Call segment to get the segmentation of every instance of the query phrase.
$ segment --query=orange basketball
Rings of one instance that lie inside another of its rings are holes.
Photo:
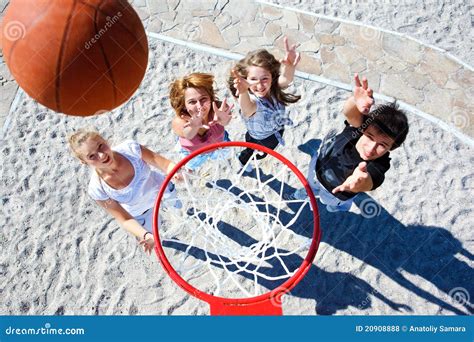
[[[3,23],[3,51],[5,60],[13,76],[26,93],[43,105],[58,112],[73,115],[86,116],[113,109],[129,99],[141,83],[147,66],[148,56],[148,45],[144,28],[137,14],[129,3],[123,0],[12,0],[5,15]]]

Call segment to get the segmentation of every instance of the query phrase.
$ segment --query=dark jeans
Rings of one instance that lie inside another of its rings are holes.
[[[264,146],[273,150],[276,148],[279,142],[275,134],[272,135],[262,140],[258,140],[251,137],[248,131],[245,136],[246,142],[255,143]],[[241,152],[239,156],[239,159],[242,165],[245,165],[251,157],[254,151],[253,149],[247,148]],[[257,154],[255,159],[264,159],[267,155],[265,152],[263,155]],[[283,137],[284,129],[283,129],[278,132]]]

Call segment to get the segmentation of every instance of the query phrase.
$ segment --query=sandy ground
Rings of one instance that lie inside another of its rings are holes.
[[[426,43],[444,49],[470,65],[474,64],[474,52],[473,7],[472,2],[464,0],[452,1],[428,0],[418,1],[408,0],[400,1],[386,0],[364,1],[347,1],[341,2],[314,0],[310,1],[298,0],[269,0],[268,2],[337,18],[350,20],[405,34]]]
[[[171,112],[167,100],[167,84],[174,76],[197,70],[224,75],[231,62],[160,42],[151,41],[150,65],[145,79],[138,93],[124,106],[111,115],[90,119],[72,118],[46,111],[25,95],[20,99],[2,147],[1,197],[6,215],[2,215],[0,270],[4,282],[0,304],[2,314],[205,314],[209,311],[205,304],[187,295],[170,280],[154,257],[148,258],[116,223],[90,201],[85,192],[89,171],[71,156],[66,145],[66,136],[79,127],[95,125],[107,136],[117,139],[134,139],[176,160],[177,154],[169,152],[176,140],[170,129]],[[473,261],[473,247],[471,228],[473,176],[471,165],[474,157],[472,149],[441,129],[410,114],[411,132],[404,146],[393,153],[392,167],[383,187],[357,202],[365,214],[330,214],[321,206],[322,243],[313,267],[306,278],[285,300],[285,314],[446,314],[467,312],[467,308],[451,299],[448,294],[455,288],[463,288],[472,295]],[[330,129],[343,127],[339,111],[347,93],[334,88],[313,83],[297,81],[295,90],[304,98],[293,108],[294,127],[286,133],[287,146],[278,150],[306,173],[310,152]],[[229,130],[233,140],[242,139],[244,131],[238,115]],[[222,76],[217,81],[221,98],[226,94]]]
[[[133,139],[178,161],[170,120],[173,114],[168,103],[168,82],[176,77],[194,71],[212,72],[216,75],[220,98],[227,96],[224,79],[232,62],[150,39],[149,69],[139,90],[129,102],[109,115],[86,119],[68,117],[48,111],[23,94],[13,109],[10,125],[1,144],[0,195],[3,213],[0,217],[0,274],[3,282],[0,291],[0,314],[138,314],[183,315],[208,314],[208,305],[184,293],[166,274],[155,257],[147,257],[121,228],[89,199],[86,193],[89,171],[69,154],[66,135],[83,126],[94,126],[115,142]],[[313,266],[306,277],[284,300],[284,314],[413,314],[417,315],[473,313],[474,244],[472,233],[474,175],[472,171],[474,156],[472,148],[437,126],[409,113],[411,128],[406,143],[392,154],[392,166],[382,187],[356,201],[361,213],[329,213],[320,205],[322,241]],[[362,3],[357,11],[348,6],[323,5],[325,14],[361,20],[389,29],[399,29],[446,49],[467,62],[472,58],[472,31],[466,18],[466,5],[423,6],[423,25],[414,24],[418,19],[399,10],[395,27],[381,25],[396,5],[381,3],[370,10]],[[348,92],[308,81],[296,80],[295,90],[303,99],[291,108],[295,126],[285,132],[287,145],[277,150],[291,160],[306,174],[311,153],[329,130],[343,128],[340,110]],[[241,119],[236,115],[229,130],[232,140],[242,140],[245,132]],[[450,30],[433,33],[433,13],[438,13]],[[285,3],[319,11],[317,3],[299,4],[295,2]],[[454,44],[465,29],[464,44]],[[459,14],[459,20],[453,20],[448,13]]]

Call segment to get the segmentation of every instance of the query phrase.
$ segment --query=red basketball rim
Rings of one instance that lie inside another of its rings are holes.
[[[208,145],[195,151],[180,161],[167,176],[160,189],[160,191],[156,200],[153,215],[153,232],[155,240],[155,250],[157,255],[166,271],[173,280],[182,288],[190,294],[210,304],[217,303],[231,305],[240,305],[253,304],[267,301],[288,292],[303,278],[310,268],[318,249],[321,237],[321,233],[319,223],[319,214],[315,198],[310,186],[301,172],[288,160],[273,150],[257,144],[245,142],[221,142]],[[161,201],[168,184],[176,172],[191,159],[200,154],[209,152],[221,147],[236,147],[241,147],[250,148],[264,152],[273,156],[289,167],[296,175],[307,191],[313,211],[313,238],[308,253],[294,275],[282,284],[267,293],[258,296],[245,298],[228,298],[211,295],[198,289],[191,285],[180,276],[172,266],[165,254],[161,243],[158,226],[159,205]]]

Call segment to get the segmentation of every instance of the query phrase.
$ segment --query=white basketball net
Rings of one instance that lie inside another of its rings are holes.
[[[174,182],[182,208],[174,208],[174,198],[164,198],[160,205],[160,214],[161,224],[158,228],[162,246],[170,263],[182,278],[197,289],[216,296],[231,298],[245,298],[257,296],[270,291],[289,279],[297,270],[306,256],[312,240],[313,217],[308,198],[301,200],[290,199],[290,194],[303,186],[297,177],[287,165],[270,155],[261,160],[257,160],[254,153],[248,164],[252,165],[255,169],[250,173],[245,172],[236,156],[243,148],[237,147],[227,147],[216,150],[208,161],[192,173],[185,170],[185,165],[180,171],[184,179],[180,182]]]

